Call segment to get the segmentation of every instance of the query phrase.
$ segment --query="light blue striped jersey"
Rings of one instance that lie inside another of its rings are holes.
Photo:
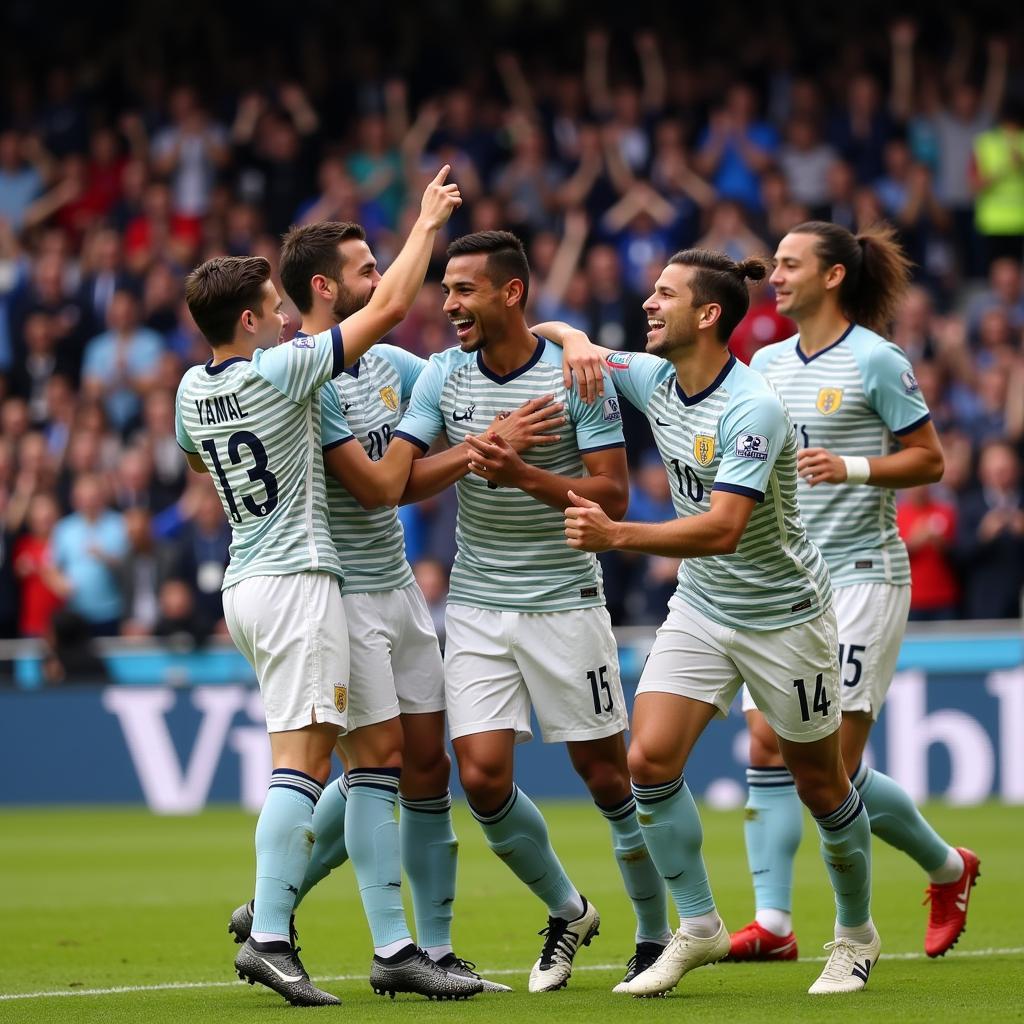
[[[677,596],[714,621],[733,628],[756,631],[773,630],[807,621],[823,613],[832,604],[828,571],[819,550],[808,540],[797,505],[796,445],[785,405],[770,382],[731,356],[714,382],[698,395],[686,396],[678,384],[672,363],[645,353],[613,353],[606,359],[618,391],[647,416],[669,476],[676,515],[682,518],[709,511],[712,490],[732,492],[754,498],[757,503],[735,553],[681,560]]]
[[[327,518],[325,477],[320,448],[320,387],[344,367],[341,330],[337,327],[314,336],[304,336],[270,349],[256,351],[251,360],[236,356],[217,365],[192,366],[183,376],[176,397],[176,434],[179,445],[187,452],[200,454],[213,479],[232,530],[229,563],[221,586],[225,589],[250,576],[291,574],[315,569],[341,575],[341,564],[332,541]]]
[[[798,336],[760,349],[750,364],[776,385],[790,410],[798,447],[823,447],[839,455],[879,457],[896,450],[894,439],[925,424],[931,417],[906,356],[899,348],[866,328],[852,325],[836,343],[808,358],[800,349]],[[801,478],[797,495],[809,535],[826,558],[835,587],[865,582],[910,583],[908,554],[896,528],[894,491],[869,485],[818,485],[812,488]]]
[[[564,537],[564,513],[515,488],[490,489],[485,480],[471,473],[458,482],[457,552],[451,579],[449,603],[492,609],[529,612],[548,612],[603,605],[604,601],[600,570],[595,555],[569,548]],[[480,353],[464,353],[457,347],[432,356],[414,388],[409,410],[395,434],[425,449],[443,432],[451,446],[460,443],[466,435],[483,433],[499,412],[511,412],[528,400],[548,394],[564,404],[567,423],[560,428],[561,441],[523,452],[523,460],[552,473],[573,477],[586,475],[581,453],[624,446],[620,413],[614,389],[606,377],[605,400],[587,406],[581,399],[575,384],[567,393],[562,378],[562,350],[545,339],[539,339],[533,355],[523,367],[501,378],[485,366]]]
[[[427,361],[392,345],[377,344],[352,367],[323,386],[321,412],[323,451],[357,440],[374,462],[381,459],[408,403],[414,385]],[[403,530],[395,508],[364,509],[356,499],[333,478],[327,477],[327,494],[331,531],[344,571],[343,593],[390,591],[413,583],[413,574],[406,559]]]

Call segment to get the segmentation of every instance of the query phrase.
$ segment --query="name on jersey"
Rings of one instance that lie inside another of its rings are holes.
[[[248,417],[248,413],[242,410],[237,394],[231,393],[224,396],[216,396],[204,399],[196,399],[195,403],[201,426],[224,423]]]
[[[816,408],[822,415],[827,416],[831,415],[838,411],[842,403],[843,395],[843,389],[839,388],[825,387],[820,389],[817,397]]]
[[[763,461],[767,461],[769,453],[769,441],[764,435],[745,434],[737,438],[735,448],[735,454],[739,457]]]

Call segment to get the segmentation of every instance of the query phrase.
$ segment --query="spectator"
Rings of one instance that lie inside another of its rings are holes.
[[[67,609],[86,622],[93,636],[117,635],[124,604],[117,585],[117,570],[128,549],[123,517],[107,507],[102,479],[96,475],[84,474],[75,480],[72,493],[73,513],[58,522],[52,536],[53,563],[59,574],[55,578],[55,587],[66,601]]]
[[[987,244],[989,261],[1005,256],[1020,260],[1024,251],[1024,100],[1014,97],[1005,101],[998,124],[975,138],[971,178],[975,194],[975,227]]]
[[[206,635],[224,631],[221,586],[228,561],[231,531],[224,514],[219,497],[212,483],[207,479],[197,486],[190,518],[183,526],[174,544],[174,563],[178,566],[177,575],[188,584],[192,593],[194,614]]]
[[[810,208],[817,217],[826,212],[829,200],[828,173],[837,156],[835,150],[821,139],[817,126],[811,117],[802,115],[791,118],[786,127],[786,139],[779,152],[779,164],[785,176],[789,191],[794,199]]]
[[[987,619],[1016,618],[1021,615],[1021,596],[1024,585],[1024,498],[1020,486],[1020,458],[1010,444],[994,440],[985,446],[980,455],[978,474],[980,487],[962,503],[956,553],[964,575],[964,613],[967,618]]]
[[[911,570],[911,592],[910,619],[916,621],[950,620],[956,617],[959,594],[958,584],[949,551],[956,541],[957,522],[955,505],[938,497],[933,487],[925,485],[901,491],[897,510],[897,526],[908,551]]]
[[[13,556],[15,573],[19,582],[19,612],[18,633],[26,637],[42,637],[49,632],[53,615],[64,603],[60,591],[60,581],[56,577],[52,563],[51,541],[53,532],[59,517],[59,508],[53,495],[43,492],[33,496],[28,511],[28,531],[15,542]]]
[[[176,572],[176,553],[172,547],[156,544],[152,530],[151,515],[147,509],[137,506],[126,510],[122,518],[127,551],[116,567],[117,584],[123,605],[121,634],[125,636],[141,636],[153,634],[160,616],[160,592],[164,585]]]

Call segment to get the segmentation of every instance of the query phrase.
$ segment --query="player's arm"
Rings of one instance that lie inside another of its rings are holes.
[[[187,430],[181,412],[184,377],[178,388],[175,399],[175,434],[177,443],[182,450],[191,469],[198,473],[205,473],[209,472]]]
[[[711,496],[710,511],[696,515],[661,523],[616,522],[607,515],[600,505],[574,492],[570,493],[571,505],[565,509],[565,531],[569,547],[596,552],[614,549],[675,558],[691,558],[730,554],[736,551],[756,503],[754,497],[716,489]]]
[[[350,366],[381,338],[401,322],[407,314],[423,283],[436,235],[462,201],[457,184],[444,184],[450,167],[445,165],[425,190],[421,203],[421,211],[401,251],[383,276],[366,306],[343,321],[341,325],[345,365]]]
[[[563,349],[563,380],[567,390],[571,388],[573,374],[575,374],[581,398],[588,403],[604,394],[603,377],[604,359],[614,351],[592,343],[586,333],[564,322],[552,321],[543,323],[531,328],[532,332],[551,341]]]
[[[351,494],[365,510],[397,506],[405,488],[416,448],[408,443],[390,444],[383,457],[377,461],[371,460],[362,446],[352,435],[347,439],[324,448],[323,458],[326,471]]]

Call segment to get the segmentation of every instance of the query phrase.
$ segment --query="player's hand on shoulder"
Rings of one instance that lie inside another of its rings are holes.
[[[608,550],[615,547],[615,537],[618,524],[609,518],[598,503],[576,494],[570,490],[568,496],[571,504],[564,509],[565,523],[565,532],[568,546],[576,549],[597,552]]]
[[[607,350],[592,343],[587,335],[581,331],[574,331],[565,337],[563,349],[563,379],[568,390],[571,386],[573,374],[576,379],[581,399],[588,404],[603,396],[604,392],[604,360]]]
[[[561,435],[554,432],[566,422],[563,403],[555,402],[552,393],[529,400],[511,412],[500,413],[484,433],[484,437],[493,433],[505,439],[518,453],[536,446],[554,443],[560,440]]]
[[[437,230],[444,226],[454,211],[463,203],[458,185],[453,182],[446,183],[447,176],[452,168],[446,163],[426,188],[422,197],[420,219],[430,229]]]
[[[798,451],[797,466],[798,474],[806,480],[809,485],[813,487],[823,483],[839,484],[845,482],[847,478],[846,465],[840,457],[823,448],[808,448]]]

